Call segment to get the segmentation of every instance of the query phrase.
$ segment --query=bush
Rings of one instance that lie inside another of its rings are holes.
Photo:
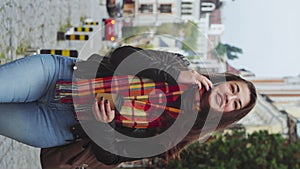
[[[208,169],[256,169],[256,168],[263,169],[300,169],[300,141],[298,141],[288,144],[288,141],[278,134],[270,134],[266,131],[262,131],[246,136],[244,131],[236,131],[231,134],[218,135],[206,143],[195,143],[189,146],[187,150],[182,153],[182,161],[175,160],[168,163],[164,168],[171,169],[188,169],[192,168],[195,169],[199,168]]]

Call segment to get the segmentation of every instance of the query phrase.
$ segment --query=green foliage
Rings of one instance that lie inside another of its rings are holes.
[[[123,27],[122,30],[122,35],[125,39],[125,41],[131,40],[131,39],[136,37],[139,36],[141,36],[143,33],[150,32],[148,31],[152,28],[151,27],[141,26],[137,26],[135,27]]]
[[[179,36],[179,29],[180,25],[177,23],[162,23],[161,25],[157,27],[157,34],[167,34],[175,36]]]
[[[225,55],[226,54],[228,58],[229,59],[234,60],[232,59],[236,59],[238,58],[238,54],[242,54],[243,53],[242,49],[238,48],[239,47],[232,46],[228,44],[219,43],[215,49],[218,55],[221,56]]]
[[[72,27],[71,22],[70,24],[70,20],[67,20],[66,24],[60,24],[59,29],[58,31],[61,32],[65,32],[68,28]]]
[[[264,169],[300,169],[300,141],[295,142],[288,144],[287,140],[278,134],[270,134],[266,131],[262,131],[254,133],[246,137],[244,131],[240,131],[227,134],[216,136],[210,141],[206,143],[195,143],[189,146],[187,150],[182,155],[182,161],[175,160],[168,163],[165,168],[168,169],[191,169],[189,168],[198,169],[236,169],[257,169],[255,168]]]
[[[197,40],[199,33],[198,27],[192,22],[182,23],[164,23],[157,27],[142,26],[132,27],[123,27],[122,30],[122,35],[126,41],[124,42],[133,41],[137,38],[147,34],[151,31],[149,30],[155,30],[155,34],[158,35],[170,35],[175,38],[176,37],[184,36],[184,38],[182,42],[183,44],[183,50],[193,50],[197,48]]]
[[[80,23],[81,21],[82,25],[87,17],[85,16],[80,16]]]
[[[197,47],[197,42],[199,34],[199,32],[198,28],[194,23],[190,22],[187,23],[189,24],[187,24],[182,28],[184,32],[185,37],[183,41],[183,50],[192,50],[190,49],[195,50]]]
[[[5,64],[6,62],[6,61],[10,60],[8,58],[7,60],[5,53],[1,52],[0,55],[0,64],[4,64],[2,62],[3,60]]]
[[[0,53],[0,59],[4,59],[5,58],[5,54],[4,53]]]
[[[201,56],[197,55],[189,55],[187,56],[186,56],[188,60],[191,60],[189,61],[201,58]]]
[[[168,34],[177,37],[179,37],[181,33],[184,35],[183,44],[183,50],[192,50],[197,48],[197,41],[199,33],[198,27],[192,22],[190,21],[186,23],[182,22],[183,23],[164,23],[160,25],[157,29],[157,34]]]
[[[26,49],[31,48],[29,47],[31,46],[26,43],[20,43],[16,50],[16,54],[19,55],[23,55],[26,50]]]
[[[136,46],[144,49],[153,49],[154,48],[153,44],[145,44],[141,45],[138,45]]]

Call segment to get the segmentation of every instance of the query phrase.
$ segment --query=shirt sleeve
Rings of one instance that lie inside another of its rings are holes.
[[[123,162],[133,161],[142,159],[140,158],[134,158],[124,157],[117,155],[114,154],[109,152],[98,146],[96,145],[98,144],[93,143],[92,146],[93,151],[95,156],[96,156],[97,160],[107,165],[119,164]]]
[[[176,53],[165,52],[161,51],[147,50],[143,50],[143,49],[130,46],[124,46],[119,48],[112,52],[110,56],[110,60],[111,64],[115,67],[117,72],[122,74],[126,74],[135,75],[142,77],[150,78],[156,81],[175,82],[177,79],[181,70],[183,69],[187,69],[189,62],[184,56]]]
[[[97,140],[102,143],[119,152],[123,152],[124,147],[124,141],[123,141],[121,142],[115,141],[119,139],[117,139],[115,134],[116,130],[130,137],[143,137],[152,136],[153,134],[150,129],[137,129],[122,127],[118,127],[115,122],[116,121],[113,121],[109,123],[108,122],[109,126],[104,123],[98,122],[96,122],[92,123],[92,122],[85,126],[85,128],[89,130],[90,134],[99,134],[99,130],[101,130],[101,140]],[[133,161],[143,159],[141,158],[133,158],[117,155],[104,149],[96,143],[97,137],[94,137],[94,139],[91,139],[92,150],[97,160],[107,165],[119,164],[120,163],[127,161]],[[130,142],[126,140],[127,144],[125,145],[131,145],[133,151],[135,147],[136,148],[134,143],[130,144]]]

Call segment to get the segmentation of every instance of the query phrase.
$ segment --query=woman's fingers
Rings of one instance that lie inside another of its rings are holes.
[[[102,96],[100,100],[100,105],[99,105],[102,122],[106,122],[107,120],[107,116],[105,110],[104,102],[104,98]]]
[[[211,88],[213,88],[213,84],[212,83],[208,78],[203,75],[202,75],[195,71],[193,71],[194,75],[194,77],[197,79],[195,80],[199,83],[197,83],[199,87],[199,89],[201,89],[203,85],[205,87],[207,91]]]
[[[105,99],[101,98],[99,103],[97,100],[96,100],[93,106],[93,113],[95,117],[96,120],[99,121],[106,123],[107,123],[111,122],[114,118],[115,117],[115,113],[113,109],[112,111],[108,100],[104,101],[104,100]]]
[[[207,79],[208,84],[210,88],[213,88],[214,87],[212,82],[210,81],[212,80]]]
[[[115,117],[115,113],[113,109],[112,111],[111,108],[109,100],[106,100],[105,102],[106,106],[105,104],[106,108],[106,110],[107,122],[111,122],[114,118]]]
[[[205,87],[206,90],[210,90],[208,89],[213,88],[213,84],[212,83],[208,78],[194,70],[185,70],[181,71],[178,77],[177,81],[180,83],[197,84],[200,90],[203,87]]]
[[[203,77],[204,78],[199,81],[203,84],[207,91],[211,88],[213,87],[213,85],[211,81],[207,78],[203,76]]]
[[[99,109],[98,101],[96,99],[95,101],[92,108],[93,109],[93,113],[95,118],[97,121],[101,121],[102,120],[101,117],[100,113],[101,115],[101,113]]]

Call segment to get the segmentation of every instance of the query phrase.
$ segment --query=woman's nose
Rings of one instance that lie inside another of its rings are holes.
[[[226,103],[228,103],[228,102],[237,98],[237,95],[235,95],[231,93],[227,93],[226,96]]]

